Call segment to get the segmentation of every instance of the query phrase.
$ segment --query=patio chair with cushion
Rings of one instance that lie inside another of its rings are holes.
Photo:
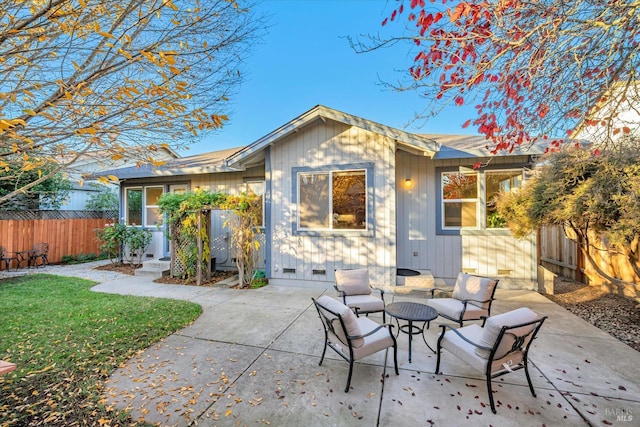
[[[450,298],[434,298],[435,291],[443,291],[443,289],[435,288],[431,288],[431,299],[427,300],[427,304],[437,310],[439,315],[449,320],[456,322],[462,327],[464,321],[476,320],[480,320],[484,317],[489,317],[491,308],[498,282],[498,280],[463,273],[459,273],[454,286],[452,294]]]
[[[483,326],[473,324],[457,329],[450,325],[441,324],[442,331],[437,343],[437,349],[436,374],[440,374],[441,349],[445,349],[471,366],[485,374],[491,409],[494,414],[496,413],[491,383],[492,379],[524,368],[529,387],[532,395],[536,396],[528,370],[528,354],[530,346],[546,317],[539,318],[536,313],[527,308],[520,308],[503,314],[488,318]]]
[[[319,365],[322,365],[328,346],[349,363],[349,369],[345,392],[349,391],[354,361],[386,349],[390,347],[394,348],[394,358],[395,374],[399,375],[397,360],[397,342],[391,331],[392,325],[380,324],[366,317],[357,318],[349,307],[328,296],[324,295],[316,300],[312,299],[324,327],[325,341]]]
[[[373,289],[369,281],[369,274],[368,269],[364,269],[342,270],[335,270],[335,284],[334,286],[342,300],[343,304],[353,309],[358,317],[362,314],[368,315],[369,313],[382,312],[384,324],[386,322],[385,309],[384,292],[381,288],[376,290],[380,292],[380,299],[372,294]]]

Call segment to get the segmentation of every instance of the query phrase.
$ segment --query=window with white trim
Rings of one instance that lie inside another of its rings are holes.
[[[156,226],[162,222],[162,216],[159,211],[158,201],[164,192],[164,186],[146,186],[142,187],[135,187],[125,188],[125,221],[126,225],[135,226],[139,226],[143,225],[149,227]]]
[[[142,225],[142,209],[143,191],[141,187],[137,187],[133,188],[125,188],[125,221],[126,225]]]
[[[498,170],[472,171],[444,171],[440,173],[440,219],[439,230],[446,234],[450,234],[461,229],[506,229],[506,223],[497,210],[496,199],[501,192],[512,192],[522,185],[524,178],[523,169],[500,169]]]
[[[506,228],[506,221],[499,215],[496,204],[496,199],[501,192],[509,193],[515,190],[521,186],[523,181],[523,170],[502,170],[498,171],[485,171],[486,191],[485,203],[486,221],[486,228]]]
[[[443,229],[452,228],[477,227],[478,223],[478,174],[475,172],[443,172],[441,176],[442,202],[442,223]]]
[[[164,192],[163,186],[151,186],[149,187],[145,187],[145,225],[148,227],[156,226],[162,222],[162,216],[159,209],[158,201]]]
[[[337,170],[301,172],[297,172],[298,212],[297,226],[298,230],[367,230],[367,209],[368,205],[367,194],[367,169],[356,169],[352,170]]]

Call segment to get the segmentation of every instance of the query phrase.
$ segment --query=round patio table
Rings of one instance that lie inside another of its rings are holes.
[[[395,319],[398,326],[398,333],[401,332],[408,334],[409,344],[409,363],[411,363],[412,347],[412,335],[421,334],[425,343],[430,350],[435,354],[435,350],[428,344],[424,335],[424,330],[429,328],[429,322],[438,317],[438,312],[433,308],[424,304],[412,302],[398,302],[385,305],[385,312]],[[414,325],[413,322],[423,322],[422,327]],[[408,322],[406,325],[400,325],[399,320],[404,320]]]

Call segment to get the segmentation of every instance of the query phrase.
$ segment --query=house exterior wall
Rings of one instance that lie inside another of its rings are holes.
[[[375,284],[391,284],[395,279],[395,261],[395,187],[394,182],[395,154],[395,143],[387,137],[326,119],[305,127],[271,147],[269,166],[271,200],[269,213],[271,224],[269,273],[271,283],[282,284],[301,281],[319,284],[334,283],[334,270],[364,267],[369,269],[371,282]],[[314,235],[296,233],[297,206],[293,192],[294,168],[320,168],[329,166],[344,167],[373,163],[373,212],[367,213],[372,219],[373,232],[366,236],[338,231],[318,233]]]
[[[264,180],[264,167],[256,167],[239,172],[178,176],[146,178],[129,180],[122,186],[123,192],[126,187],[141,187],[153,185],[163,185],[167,192],[171,184],[186,184],[191,191],[198,188],[214,192],[222,192],[230,194],[238,194],[246,189],[244,183],[248,180]],[[224,225],[224,211],[214,210],[211,213],[211,224],[210,235],[212,250],[211,256],[216,258],[216,266],[223,268],[235,268],[232,251],[229,231]],[[150,228],[152,232],[152,241],[147,250],[143,259],[160,258],[164,256],[168,248],[164,227]],[[263,243],[260,253],[260,266],[264,268],[265,258],[264,251],[265,247]],[[121,207],[124,208],[124,202],[121,201]],[[122,211],[120,217],[125,216]]]
[[[459,159],[436,160],[399,151],[397,155],[396,179],[398,184],[397,237],[397,266],[403,268],[430,270],[435,277],[444,278],[447,282],[452,283],[460,271],[486,276],[500,278],[500,287],[506,288],[537,289],[537,250],[535,234],[521,240],[514,238],[507,229],[464,229],[456,234],[446,234],[438,233],[437,226],[439,203],[437,195],[440,168],[470,167],[475,160]],[[526,161],[526,157],[493,157],[486,169],[507,168],[511,165],[521,167]],[[413,184],[411,188],[406,188],[403,184],[407,178],[411,179]]]

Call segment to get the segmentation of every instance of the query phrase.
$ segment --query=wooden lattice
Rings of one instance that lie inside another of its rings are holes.
[[[186,277],[189,266],[184,265],[178,254],[180,250],[188,249],[190,245],[196,245],[198,248],[198,259],[203,259],[202,252],[203,243],[200,237],[194,242],[190,239],[181,237],[180,232],[180,222],[171,227],[170,236],[171,234],[171,257],[170,272],[173,277]],[[197,267],[195,276],[198,286],[203,279],[209,279],[211,270],[210,259],[207,259],[201,266],[199,273]],[[210,209],[203,209],[200,213],[200,226],[206,229],[207,236],[210,232]]]

